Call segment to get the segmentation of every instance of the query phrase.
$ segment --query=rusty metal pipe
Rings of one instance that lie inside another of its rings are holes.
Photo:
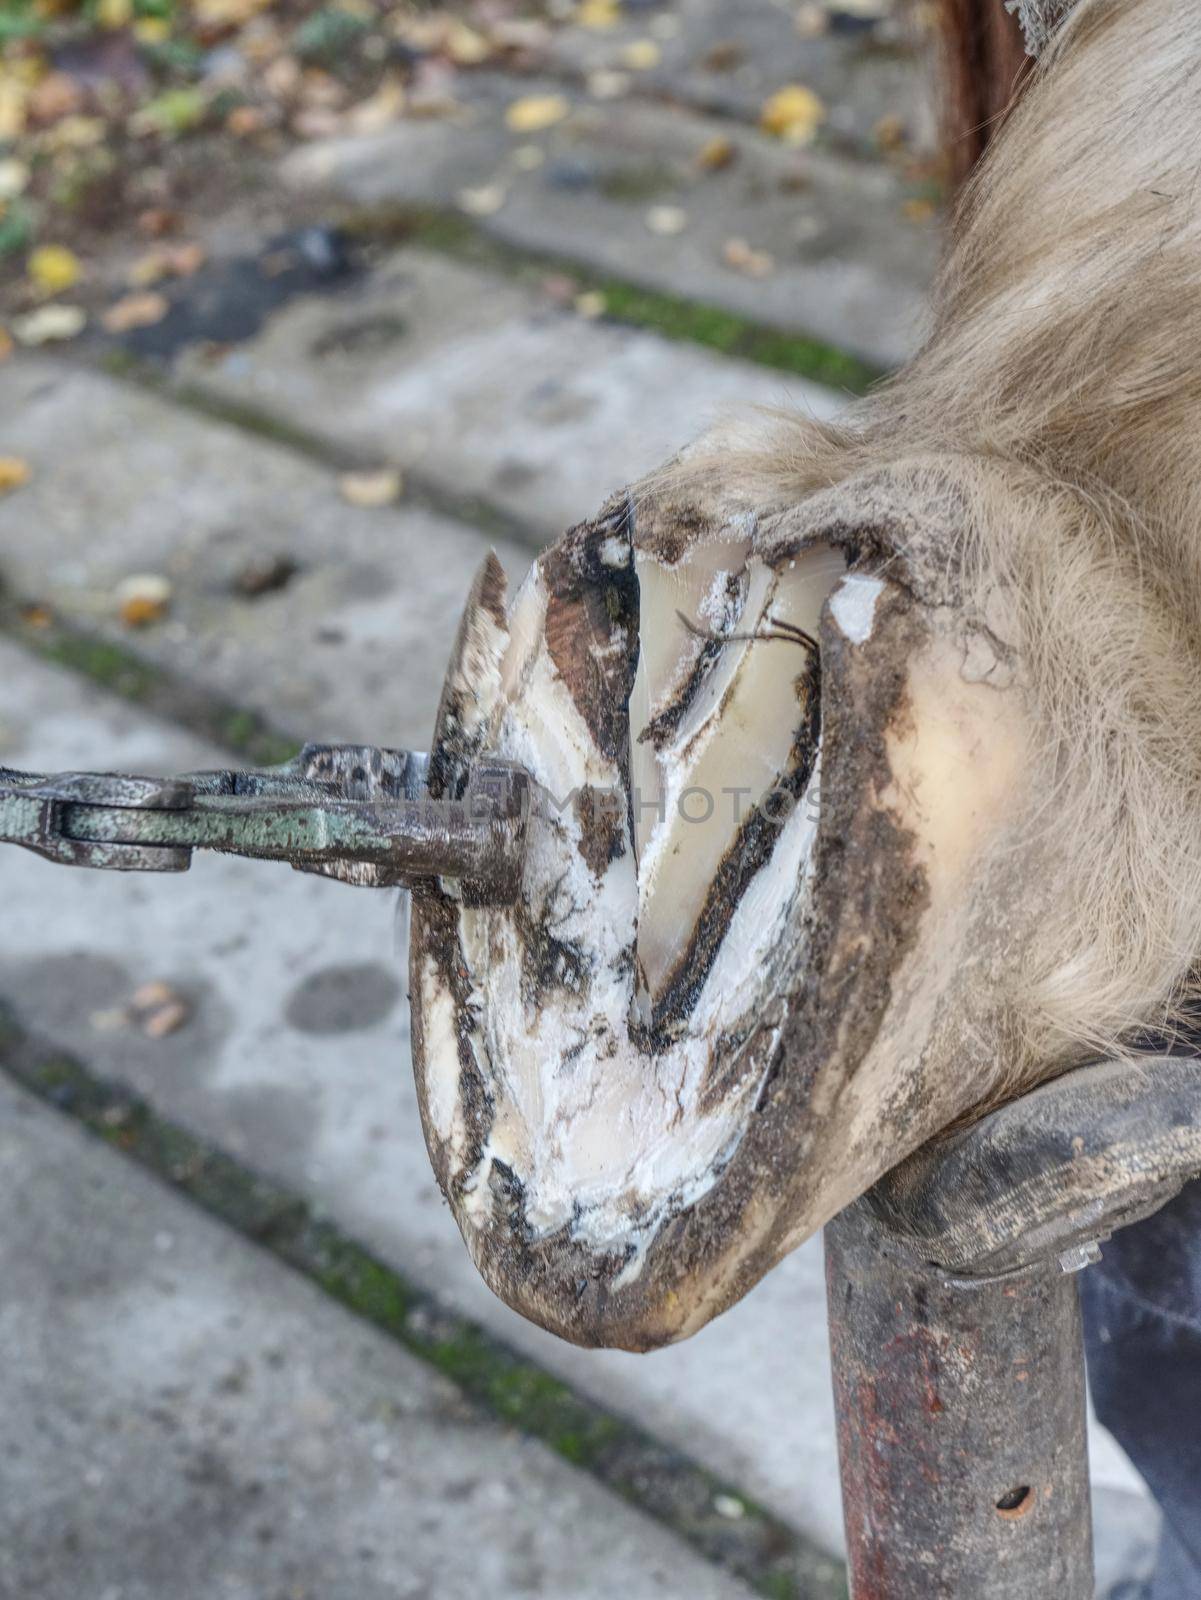
[[[1082,1335],[1075,1277],[1054,1262],[988,1279],[961,1279],[925,1263],[901,1245],[862,1199],[825,1229],[828,1307],[852,1600],[1093,1600],[1093,1572]]]

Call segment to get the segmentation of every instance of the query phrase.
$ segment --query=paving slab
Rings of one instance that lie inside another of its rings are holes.
[[[763,0],[677,0],[669,7],[639,5],[618,11],[611,27],[591,28],[568,22],[552,34],[548,58],[557,65],[584,75],[618,72],[626,77],[634,94],[658,94],[696,109],[755,123],[768,96],[787,83],[803,84],[819,94],[827,110],[820,137],[834,148],[876,158],[879,152],[877,130],[883,117],[896,121],[908,150],[929,153],[936,147],[931,39],[921,25],[922,10],[889,0],[867,7],[810,4],[791,8]],[[629,60],[648,59],[648,41],[659,56],[633,71]]]
[[[503,511],[539,545],[597,509],[608,495],[658,466],[717,419],[757,407],[789,407],[824,418],[844,403],[841,397],[813,383],[634,329],[592,322],[552,306],[545,295],[424,250],[396,251],[346,294],[302,296],[275,312],[256,337],[223,350],[184,350],[175,364],[175,379],[231,405],[251,405],[338,443],[393,459],[449,497],[475,497]]]
[[[472,575],[492,544],[516,582],[529,564],[531,548],[484,537],[477,530],[414,505],[361,509],[346,503],[331,467],[103,375],[45,360],[27,358],[6,364],[0,376],[3,449],[29,462],[31,482],[0,500],[0,580],[13,594],[33,599],[199,684],[263,713],[277,726],[301,737],[426,747],[450,645]],[[165,576],[173,586],[170,614],[164,621],[132,631],[119,620],[121,583],[144,574]],[[295,564],[295,574],[281,588],[250,598],[237,591],[240,575],[280,557]]]
[[[794,1253],[746,1299],[686,1344],[648,1356],[576,1350],[525,1323],[489,1294],[476,1274],[432,1179],[421,1138],[408,1060],[408,1025],[396,900],[260,864],[201,856],[187,877],[170,879],[73,872],[12,850],[4,857],[5,917],[0,942],[0,992],[25,1027],[76,1053],[98,1071],[132,1085],[158,1108],[305,1195],[383,1257],[592,1397],[631,1416],[747,1490],[830,1550],[840,1548],[841,1524],[819,1241]],[[105,766],[154,772],[212,764],[220,754],[0,642],[0,761],[48,769]],[[1104,1584],[1146,1564],[1155,1523],[1131,1469],[1099,1430],[1093,1444]],[[163,980],[186,996],[194,1011],[186,1026],[157,1041],[118,1020],[136,987]]]
[[[0,1275],[0,1341],[5,1353],[4,1493],[0,1498],[0,1594],[53,1600],[305,1600],[464,1600],[550,1596],[608,1600],[615,1595],[748,1600],[749,1592],[541,1446],[487,1421],[447,1381],[325,1299],[315,1288],[176,1197],[82,1131],[0,1081]]]
[[[403,119],[381,133],[313,142],[289,155],[280,166],[283,183],[369,208],[412,204],[481,206],[471,196],[488,195],[479,226],[507,244],[583,262],[595,270],[733,311],[761,323],[806,332],[881,366],[895,365],[914,350],[924,325],[925,299],[940,247],[940,230],[930,207],[908,208],[916,193],[900,166],[845,158],[824,150],[791,148],[743,125],[643,99],[597,100],[558,81],[481,72],[462,79],[460,112],[452,119]],[[506,110],[521,97],[568,94],[572,113],[537,136],[512,132],[505,123]],[[755,276],[728,264],[726,250],[733,238],[772,258],[770,272]],[[700,163],[700,153],[716,138],[728,142],[732,158],[716,171]]]

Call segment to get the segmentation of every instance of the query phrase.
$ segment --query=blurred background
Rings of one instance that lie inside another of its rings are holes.
[[[881,0],[486,0],[448,7],[377,0],[4,0],[0,34],[0,765],[166,772],[282,761],[306,738],[426,747],[450,638],[473,571],[491,545],[516,583],[540,545],[730,410],[784,404],[831,414],[916,345],[945,217],[931,5]],[[0,862],[0,1595],[6,1600],[396,1600],[400,1597],[808,1597],[842,1594],[840,1510],[817,1240],[687,1345],[645,1357],[570,1349],[515,1318],[478,1280],[428,1171],[410,1082],[404,964],[394,898],[236,859],[199,858],[186,878],[73,873],[11,849]],[[1155,1518],[1129,1467],[1100,1433],[1094,1445],[1101,1592],[1117,1600],[1149,1562]]]

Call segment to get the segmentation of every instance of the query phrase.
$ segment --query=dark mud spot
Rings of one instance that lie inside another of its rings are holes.
[[[374,1026],[390,1014],[402,996],[401,983],[386,967],[372,962],[327,967],[305,978],[292,993],[285,1006],[285,1018],[292,1027],[307,1034],[329,1035],[359,1031]]]

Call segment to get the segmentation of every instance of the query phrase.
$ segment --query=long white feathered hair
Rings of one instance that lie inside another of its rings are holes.
[[[952,488],[963,514],[946,558],[962,571],[964,602],[981,616],[1005,613],[1041,747],[1031,757],[1043,791],[1030,824],[1062,874],[1062,890],[1021,959],[1013,1006],[1020,1070],[1029,1079],[1078,1048],[1114,1049],[1137,1028],[1166,1026],[1201,957],[1201,0],[1080,0],[960,202],[927,343],[911,364],[832,427],[792,417],[713,437],[680,471],[704,470],[778,505],[876,468]]]

